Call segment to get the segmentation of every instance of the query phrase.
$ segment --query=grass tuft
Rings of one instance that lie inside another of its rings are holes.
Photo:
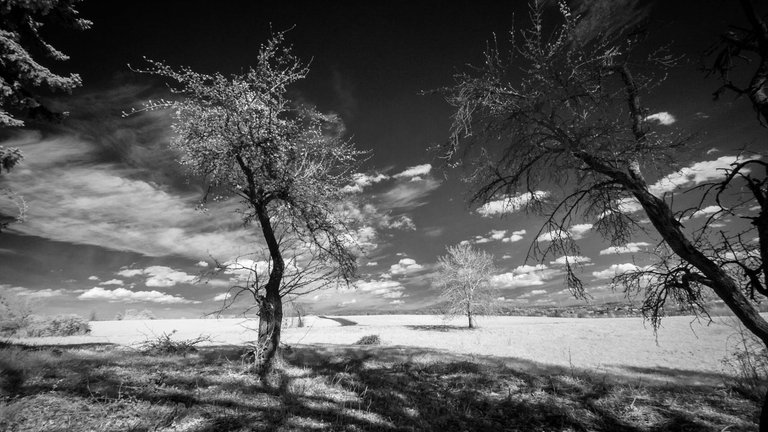
[[[381,344],[381,340],[379,336],[380,335],[366,335],[361,338],[354,344],[359,345],[379,345]]]

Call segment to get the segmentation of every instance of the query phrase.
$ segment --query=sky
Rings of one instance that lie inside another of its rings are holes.
[[[290,90],[292,98],[340,115],[356,148],[370,152],[349,187],[358,209],[370,221],[358,233],[368,252],[359,259],[359,278],[352,287],[317,291],[298,300],[314,313],[385,313],[427,310],[439,302],[439,289],[433,284],[438,258],[448,246],[467,242],[494,255],[497,272],[490,279],[504,306],[517,307],[579,304],[563,286],[563,257],[549,256],[538,259],[527,256],[533,241],[546,242],[551,233],[539,233],[543,219],[500,201],[480,207],[468,205],[469,186],[459,180],[464,172],[446,167],[429,148],[448,140],[452,110],[440,97],[420,92],[452,84],[455,73],[481,61],[486,41],[526,22],[527,2],[246,2],[162,1],[101,2],[89,0],[78,8],[94,25],[84,33],[47,27],[48,40],[72,58],[53,67],[59,73],[79,72],[85,84],[71,95],[49,97],[50,104],[71,114],[62,124],[1,131],[2,145],[22,148],[25,161],[0,182],[27,201],[27,219],[0,234],[0,290],[26,302],[42,314],[74,313],[108,319],[127,309],[150,309],[159,317],[197,317],[220,309],[225,295],[238,276],[236,270],[210,275],[215,261],[256,267],[258,258],[247,256],[259,242],[258,229],[243,226],[232,201],[198,209],[204,186],[188,178],[168,146],[171,135],[168,113],[154,112],[124,117],[122,113],[166,92],[163,82],[131,71],[149,58],[205,72],[237,73],[254,63],[260,45],[274,32],[289,29],[287,38],[300,58],[310,61],[310,75]],[[718,33],[742,17],[719,1],[650,2],[651,46],[666,44],[685,59],[646,100],[656,123],[695,135],[673,167],[659,167],[659,174],[649,180],[656,192],[673,194],[680,209],[695,199],[679,191],[716,177],[744,146],[759,148],[764,136],[747,101],[727,96],[716,102],[710,97],[718,82],[699,71],[699,54],[717,40]],[[611,290],[610,277],[644,263],[659,239],[640,233],[629,243],[612,247],[595,232],[589,219],[572,225],[571,234],[578,240],[580,272],[593,303],[621,300],[625,294]],[[540,191],[555,196],[562,191]]]

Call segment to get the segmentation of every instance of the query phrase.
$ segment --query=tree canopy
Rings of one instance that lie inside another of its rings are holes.
[[[287,93],[289,86],[304,78],[308,72],[307,66],[294,56],[285,42],[283,33],[278,33],[260,48],[256,64],[243,73],[227,76],[217,73],[211,75],[195,72],[188,68],[175,69],[161,62],[150,61],[150,69],[143,71],[172,81],[173,99],[147,102],[146,109],[170,109],[173,120],[171,147],[181,153],[181,162],[191,173],[204,179],[209,187],[205,199],[236,195],[241,201],[240,211],[245,223],[258,222],[268,255],[267,277],[259,277],[259,268],[243,269],[250,272],[241,288],[252,294],[260,315],[259,348],[264,354],[264,371],[268,371],[279,346],[283,296],[306,286],[309,271],[314,282],[349,281],[356,269],[355,243],[339,205],[345,195],[341,189],[349,183],[360,153],[343,136],[343,125],[336,115],[320,113],[313,107],[291,101]]]

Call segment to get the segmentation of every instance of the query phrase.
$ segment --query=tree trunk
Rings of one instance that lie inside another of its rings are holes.
[[[275,364],[280,358],[279,343],[280,345],[282,317],[282,301],[279,294],[279,285],[275,287],[268,283],[266,289],[266,295],[262,299],[259,311],[259,325],[258,344],[262,351],[261,375],[264,376],[273,370]]]
[[[256,212],[260,222],[265,240],[269,249],[272,267],[268,281],[265,287],[265,294],[260,300],[259,346],[262,350],[262,361],[260,374],[264,379],[267,374],[273,370],[276,360],[279,356],[279,347],[281,334],[282,316],[282,299],[280,291],[285,264],[265,204],[256,206]]]
[[[467,304],[467,310],[468,324],[468,328],[470,328],[470,329],[474,328],[473,321],[471,306],[470,304]]]

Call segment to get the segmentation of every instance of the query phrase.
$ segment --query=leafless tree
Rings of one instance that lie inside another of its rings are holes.
[[[262,275],[256,268],[234,288],[237,293],[250,293],[260,316],[258,343],[263,353],[262,373],[270,372],[279,353],[283,296],[319,289],[323,282],[349,282],[356,270],[355,241],[347,227],[347,221],[338,210],[338,204],[344,197],[342,187],[348,184],[360,153],[342,136],[343,127],[337,116],[322,114],[312,107],[294,103],[286,97],[288,87],[306,76],[308,67],[293,55],[284,41],[284,33],[278,33],[260,48],[256,65],[244,72],[226,77],[220,74],[207,75],[184,68],[176,70],[161,62],[150,61],[151,66],[147,72],[173,81],[174,100],[148,101],[145,109],[170,109],[174,118],[172,147],[182,153],[182,163],[194,174],[206,178],[211,194],[221,193],[233,194],[241,199],[241,212],[245,223],[258,222],[268,255],[268,270]]]
[[[441,298],[446,304],[444,312],[447,317],[462,315],[467,316],[469,329],[475,327],[474,317],[478,315],[490,315],[497,311],[497,291],[490,286],[490,277],[494,271],[493,257],[485,251],[477,251],[467,244],[460,245],[448,247],[446,255],[439,257],[438,262],[439,269],[434,281],[437,286],[441,288]]]
[[[534,242],[530,252],[537,257],[578,252],[578,248],[567,228],[581,219],[594,220],[596,230],[614,245],[624,244],[638,229],[653,234],[639,219],[646,216],[659,238],[657,261],[613,280],[630,292],[644,292],[644,312],[657,326],[668,301],[674,300],[695,313],[703,313],[708,294],[715,293],[751,332],[768,346],[768,324],[754,305],[765,298],[768,270],[763,264],[768,251],[768,196],[766,192],[765,163],[754,154],[745,154],[723,173],[722,181],[700,186],[701,200],[694,208],[673,211],[674,194],[653,191],[644,177],[650,172],[659,177],[658,167],[679,167],[677,148],[689,139],[673,129],[658,127],[648,117],[651,112],[642,100],[660,81],[658,76],[676,61],[663,50],[650,50],[642,45],[644,32],[628,29],[618,32],[592,32],[585,38],[580,16],[560,3],[560,22],[553,26],[544,22],[542,8],[535,3],[531,10],[532,27],[513,35],[511,59],[505,56],[494,41],[487,51],[484,65],[458,76],[456,85],[443,91],[447,100],[455,109],[451,138],[444,156],[453,162],[464,161],[472,168],[468,177],[475,187],[472,201],[478,205],[497,199],[515,199],[547,217],[541,231],[560,233],[545,248]],[[566,265],[566,284],[576,296],[587,294],[573,262]],[[722,226],[712,223],[725,215],[747,218],[752,225],[743,231],[738,224]],[[708,204],[719,208],[702,226],[690,217]],[[541,190],[562,190],[562,195],[546,194]],[[628,211],[634,204],[642,213]]]

